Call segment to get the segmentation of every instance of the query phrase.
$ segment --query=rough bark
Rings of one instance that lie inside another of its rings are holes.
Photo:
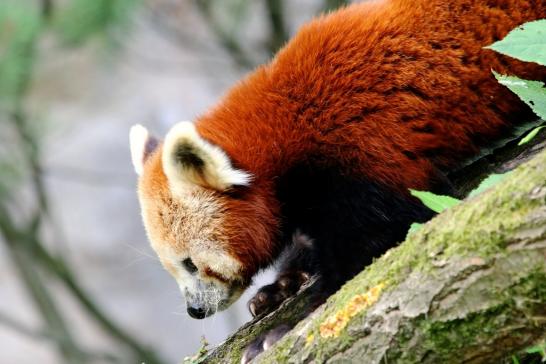
[[[505,172],[519,166],[515,171],[497,186],[444,212],[410,235],[399,247],[392,249],[349,282],[310,316],[306,318],[272,348],[256,358],[258,363],[346,363],[355,362],[378,363],[483,363],[496,362],[532,344],[546,339],[546,150],[546,132],[542,132],[532,143],[519,147],[512,143],[483,157],[451,176],[464,195],[488,174]],[[237,363],[247,344],[262,333],[282,323],[299,321],[307,298],[305,287],[296,297],[284,303],[276,312],[247,324],[211,353],[205,363]]]

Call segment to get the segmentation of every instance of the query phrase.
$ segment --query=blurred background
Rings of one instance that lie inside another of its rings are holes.
[[[193,119],[208,108],[235,82],[257,65],[266,61],[306,21],[316,15],[348,3],[342,0],[0,0],[0,363],[178,363],[199,349],[202,335],[213,347],[250,318],[245,303],[257,287],[252,287],[232,309],[200,322],[189,318],[175,282],[162,268],[149,247],[141,223],[135,189],[136,178],[131,165],[128,144],[128,129],[133,123],[140,123],[162,136],[174,122]],[[256,285],[271,281],[273,274],[265,272],[257,281]]]

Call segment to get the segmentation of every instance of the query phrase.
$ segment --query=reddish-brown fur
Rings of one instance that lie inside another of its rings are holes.
[[[250,194],[246,200],[235,200],[220,192],[209,191],[215,194],[215,198],[224,206],[225,218],[222,231],[216,233],[226,235],[226,241],[230,242],[229,252],[243,263],[246,269],[240,272],[240,278],[246,286],[258,268],[274,259],[278,248],[276,239],[271,239],[277,234],[277,223],[275,206],[273,202],[273,196],[268,194],[268,190],[264,188],[264,184],[257,184],[253,189],[254,194]],[[160,241],[167,241],[173,244],[184,244],[171,235],[170,224],[165,222],[165,214],[160,212],[165,209],[172,209],[176,204],[169,189],[169,185],[161,162],[162,147],[158,147],[146,162],[145,178],[141,178],[139,188],[146,193],[147,197],[158,205],[158,211],[151,212],[152,220],[149,226]],[[225,278],[209,269],[205,269],[203,274],[225,282]]]
[[[483,48],[506,35],[513,28],[525,22],[546,16],[546,2],[541,0],[392,0],[354,5],[335,13],[316,19],[304,27],[269,64],[262,66],[229,92],[215,108],[196,122],[197,129],[204,138],[221,147],[230,157],[236,166],[253,174],[251,201],[227,200],[228,229],[233,225],[231,250],[249,269],[250,274],[275,256],[278,248],[272,239],[278,228],[279,220],[274,188],[275,179],[299,163],[318,156],[323,163],[337,165],[340,174],[359,175],[404,193],[410,188],[429,190],[439,170],[449,169],[465,158],[477,152],[480,145],[501,135],[527,111],[512,93],[496,82],[490,69],[530,79],[546,79],[546,72],[535,65],[517,61]]]

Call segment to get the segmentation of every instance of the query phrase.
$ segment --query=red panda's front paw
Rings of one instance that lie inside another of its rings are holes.
[[[245,350],[241,359],[241,364],[246,364],[250,362],[258,355],[264,351],[268,349],[276,342],[284,336],[292,327],[288,325],[280,325],[264,334],[260,336],[248,345]]]
[[[308,273],[300,271],[292,271],[281,274],[273,284],[267,285],[260,288],[254,297],[249,300],[248,304],[249,310],[254,317],[274,311],[278,306],[288,298],[295,295],[303,284],[309,280],[310,276]]]

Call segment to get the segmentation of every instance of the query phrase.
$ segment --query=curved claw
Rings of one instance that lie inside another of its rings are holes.
[[[248,303],[248,307],[250,312],[254,317],[274,311],[280,304],[288,298],[296,294],[302,285],[310,279],[310,275],[308,273],[300,271],[294,271],[281,274],[273,284],[267,285],[259,289],[255,296],[250,299]]]

